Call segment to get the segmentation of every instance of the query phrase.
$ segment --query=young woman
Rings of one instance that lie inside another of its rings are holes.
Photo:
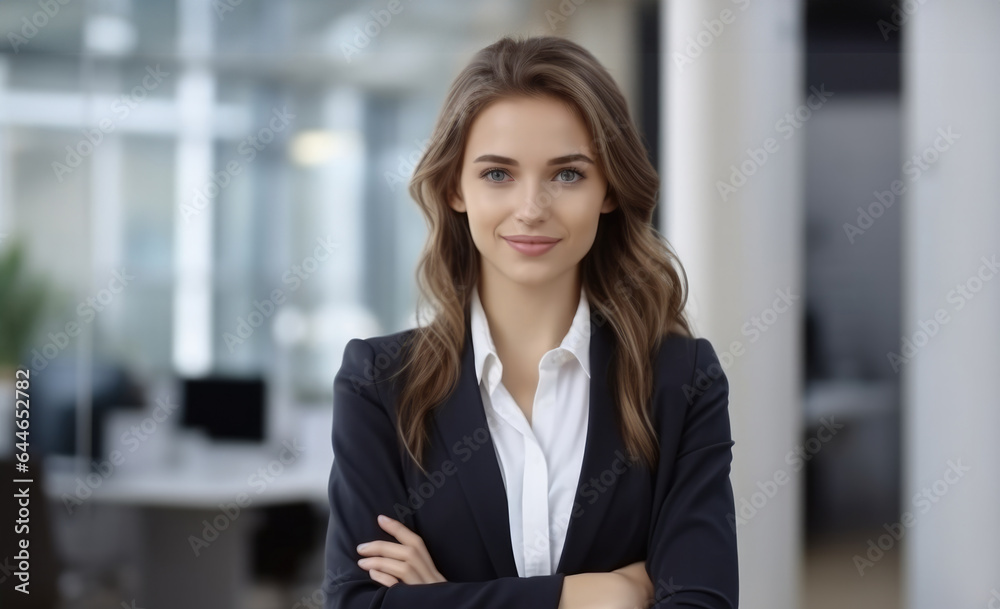
[[[453,83],[427,149],[412,178],[410,193],[425,214],[430,234],[418,267],[422,301],[431,301],[434,317],[396,334],[349,341],[334,384],[333,461],[329,490],[331,514],[326,545],[326,608],[572,609],[644,608],[651,604],[731,609],[737,607],[738,584],[727,379],[709,340],[693,337],[685,315],[686,281],[682,267],[651,223],[659,183],[615,81],[588,51],[563,38],[505,38],[480,51]]]

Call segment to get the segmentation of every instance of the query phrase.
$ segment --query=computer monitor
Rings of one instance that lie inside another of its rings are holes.
[[[210,439],[244,442],[263,442],[265,434],[265,384],[262,378],[208,376],[183,380],[182,426],[189,428],[201,428]]]

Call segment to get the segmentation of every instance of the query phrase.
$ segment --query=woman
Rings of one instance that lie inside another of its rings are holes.
[[[643,608],[651,604],[727,608],[737,607],[738,578],[733,494],[729,479],[732,442],[728,414],[728,382],[710,341],[692,336],[684,311],[686,298],[683,269],[650,222],[659,184],[616,83],[590,53],[564,38],[504,38],[479,52],[453,83],[426,152],[416,169],[409,190],[429,222],[428,242],[418,266],[422,301],[431,300],[434,318],[397,334],[349,341],[334,385],[333,462],[329,488],[331,513],[326,549],[326,608]]]

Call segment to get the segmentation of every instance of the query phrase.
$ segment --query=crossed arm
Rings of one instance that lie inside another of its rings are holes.
[[[728,418],[728,385],[723,374],[689,402],[684,419],[684,430],[676,455],[668,455],[673,474],[669,483],[657,484],[648,558],[608,573],[557,574],[528,577],[505,577],[483,582],[448,582],[436,568],[421,538],[398,520],[377,521],[375,515],[390,513],[398,497],[406,497],[399,455],[384,449],[397,443],[395,428],[382,406],[376,383],[360,382],[366,361],[373,361],[373,348],[360,338],[349,341],[334,385],[335,395],[333,435],[334,460],[329,487],[331,516],[326,547],[325,609],[412,609],[446,607],[457,609],[503,609],[508,607],[547,609],[646,609],[651,603],[731,609],[737,607],[735,533],[724,516],[733,511],[733,499],[728,477],[732,446]],[[699,339],[694,373],[719,364],[714,352],[706,340]],[[655,599],[650,574],[673,581],[676,574],[678,590],[668,599]],[[371,472],[382,472],[380,484],[372,484]]]
[[[410,585],[447,582],[436,568],[421,537],[397,520],[381,515],[377,519],[380,527],[399,541],[378,540],[362,544],[357,549],[362,558],[358,561],[359,566],[367,571],[372,580],[389,587],[401,582]],[[653,601],[653,586],[646,571],[644,562],[640,561],[608,573],[586,573],[566,576],[561,591],[558,609],[647,609]]]

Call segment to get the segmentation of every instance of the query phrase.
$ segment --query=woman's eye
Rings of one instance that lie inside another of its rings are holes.
[[[566,168],[556,174],[556,180],[566,183],[574,183],[585,177],[583,173],[578,170],[571,168]],[[481,174],[482,178],[489,182],[500,183],[507,181],[506,179],[509,175],[506,170],[499,168],[496,168],[487,170]]]
[[[482,177],[486,178],[490,181],[495,182],[502,182],[507,174],[504,170],[500,169],[492,169],[485,172]]]
[[[562,180],[566,182],[574,182],[583,177],[583,174],[576,170],[567,168],[561,171],[558,175],[562,178],[567,178]]]

